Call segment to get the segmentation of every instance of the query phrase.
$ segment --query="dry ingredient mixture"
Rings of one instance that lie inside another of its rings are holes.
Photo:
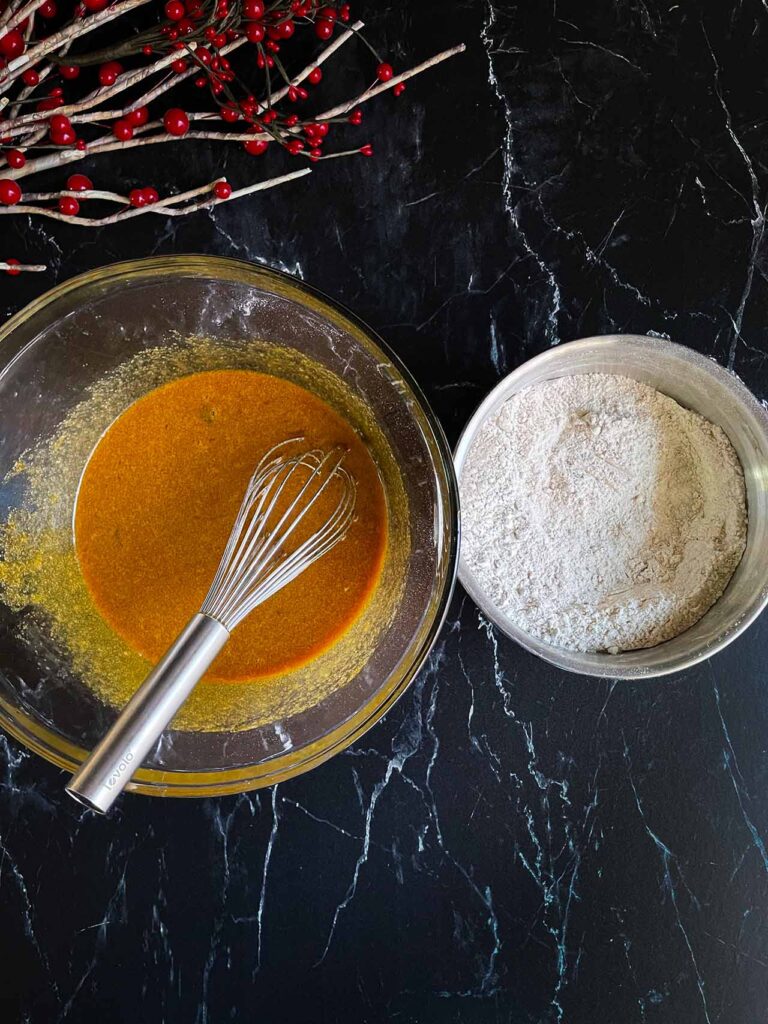
[[[721,595],[738,564],[745,548],[747,519],[743,472],[735,451],[722,429],[647,385],[616,375],[586,373],[543,382],[513,396],[481,428],[467,457],[461,479],[463,559],[482,591],[523,630],[555,646],[583,652],[617,652],[651,646],[673,637],[695,623]]]

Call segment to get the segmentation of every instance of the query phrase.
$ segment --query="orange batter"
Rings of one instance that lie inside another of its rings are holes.
[[[329,646],[360,614],[378,579],[384,557],[387,522],[385,498],[373,459],[353,428],[322,400],[299,386],[273,376],[246,370],[222,370],[194,374],[164,385],[135,402],[111,425],[91,456],[82,477],[75,513],[75,546],[81,570],[98,609],[120,636],[151,661],[157,661],[199,606],[207,593],[249,480],[262,454],[281,440],[303,435],[307,448],[343,445],[349,450],[343,463],[357,482],[356,517],[345,539],[291,584],[260,606],[237,628],[213,667],[212,678],[227,680],[252,679],[296,667]]]

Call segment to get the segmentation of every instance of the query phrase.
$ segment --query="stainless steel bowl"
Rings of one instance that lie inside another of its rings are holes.
[[[666,340],[636,335],[611,335],[584,339],[561,345],[526,362],[502,380],[477,409],[464,431],[455,450],[455,467],[460,480],[466,456],[480,427],[512,395],[542,381],[575,374],[594,373],[620,374],[644,382],[719,425],[728,435],[740,458],[745,473],[749,521],[745,554],[723,595],[698,623],[673,639],[651,648],[612,655],[574,652],[552,646],[524,632],[484,594],[462,557],[459,568],[459,580],[484,614],[523,647],[564,670],[583,674],[623,679],[659,676],[682,670],[720,651],[746,629],[768,603],[768,413],[737,377],[707,357]]]

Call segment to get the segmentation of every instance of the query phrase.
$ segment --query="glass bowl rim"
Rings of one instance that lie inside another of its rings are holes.
[[[174,254],[113,262],[66,279],[31,301],[0,326],[0,346],[5,344],[17,328],[55,302],[84,286],[153,271],[213,271],[226,268],[250,276],[255,284],[261,281],[278,281],[301,298],[315,299],[321,310],[324,305],[363,334],[404,380],[426,421],[434,441],[435,457],[432,467],[447,498],[445,515],[447,542],[443,555],[446,567],[443,582],[426,611],[433,618],[418,647],[404,658],[388,685],[382,687],[350,717],[314,742],[266,761],[239,768],[213,771],[165,772],[141,769],[127,788],[133,792],[154,796],[199,797],[231,794],[261,788],[285,781],[312,769],[353,743],[382,718],[407,690],[429,654],[445,621],[457,576],[460,539],[459,494],[452,452],[440,423],[415,379],[394,350],[366,323],[350,309],[317,288],[285,272],[237,258],[200,254]],[[87,752],[38,722],[10,702],[0,696],[0,726],[23,745],[65,771],[72,772],[85,760]],[[6,360],[4,349],[0,348],[0,373],[15,357]]]

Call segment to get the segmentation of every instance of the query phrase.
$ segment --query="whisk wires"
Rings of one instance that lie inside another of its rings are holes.
[[[212,585],[200,611],[217,620],[230,632],[254,609],[297,577],[344,538],[353,519],[356,501],[356,482],[342,464],[346,451],[338,446],[329,451],[315,450],[295,452],[296,444],[302,439],[293,439],[274,446],[262,457],[250,481]],[[291,550],[288,543],[309,512],[330,487],[338,487],[339,497],[333,510],[321,524]]]

